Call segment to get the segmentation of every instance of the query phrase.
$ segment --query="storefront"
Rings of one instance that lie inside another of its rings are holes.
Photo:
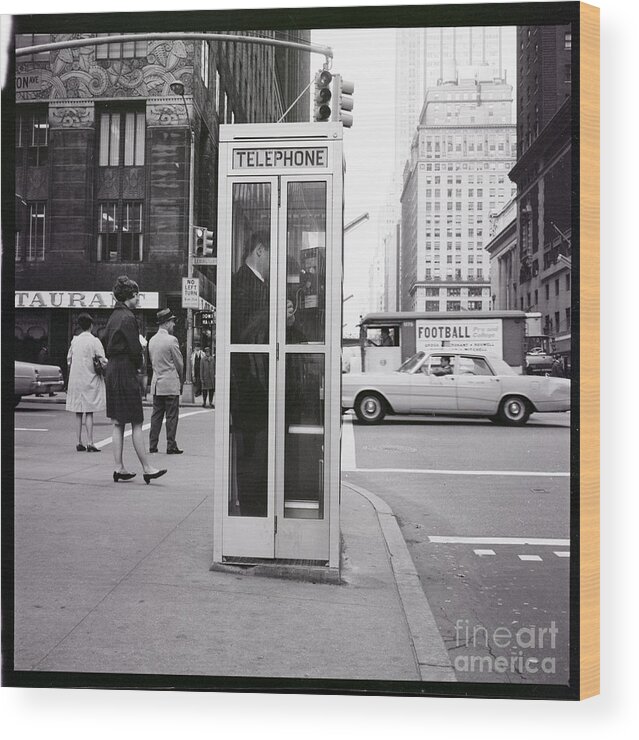
[[[71,339],[77,332],[77,318],[82,313],[89,313],[94,320],[93,333],[100,337],[115,304],[115,299],[110,291],[15,291],[15,336],[14,355],[16,360],[59,365],[66,374],[66,357]],[[136,313],[140,328],[140,333],[144,336],[155,331],[155,318],[159,303],[159,294],[155,292],[140,293],[140,306]]]

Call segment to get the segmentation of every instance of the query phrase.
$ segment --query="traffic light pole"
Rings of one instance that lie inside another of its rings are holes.
[[[194,246],[193,242],[194,198],[194,168],[195,134],[189,118],[190,143],[189,176],[189,193],[188,218],[189,222],[188,237],[187,278],[193,278],[193,256]],[[192,365],[193,339],[193,308],[187,308],[186,357],[186,372],[181,399],[185,403],[193,403],[194,399],[193,390]]]

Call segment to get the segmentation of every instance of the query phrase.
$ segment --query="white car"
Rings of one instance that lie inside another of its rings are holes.
[[[387,414],[424,414],[472,417],[487,417],[492,421],[515,425],[525,424],[532,412],[562,412],[570,410],[570,381],[563,378],[518,375],[504,360],[481,354],[450,349],[430,352],[419,352],[403,363],[398,370],[390,374],[360,373],[342,375],[342,406],[344,410],[354,409],[360,423],[373,424],[381,422]]]
[[[64,387],[64,379],[60,367],[55,365],[45,365],[27,362],[15,361],[14,378],[14,407],[20,403],[22,396],[38,393],[61,391]]]

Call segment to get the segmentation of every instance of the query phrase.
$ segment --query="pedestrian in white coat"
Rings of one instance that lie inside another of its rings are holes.
[[[89,314],[83,313],[78,318],[77,322],[81,332],[73,338],[67,356],[67,362],[69,369],[69,376],[66,401],[66,410],[76,414],[78,439],[76,451],[101,452],[94,446],[93,433],[93,413],[103,411],[106,407],[105,381],[102,374],[96,372],[96,366],[106,368],[107,361],[102,343],[90,332],[94,321]],[[85,428],[87,445],[83,445],[82,434],[83,427]]]

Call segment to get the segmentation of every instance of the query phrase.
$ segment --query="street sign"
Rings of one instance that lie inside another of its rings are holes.
[[[217,257],[206,257],[196,256],[192,258],[192,263],[194,266],[211,265],[217,265]]]
[[[190,308],[199,309],[199,280],[196,278],[190,278],[186,277],[182,279],[182,308]]]

